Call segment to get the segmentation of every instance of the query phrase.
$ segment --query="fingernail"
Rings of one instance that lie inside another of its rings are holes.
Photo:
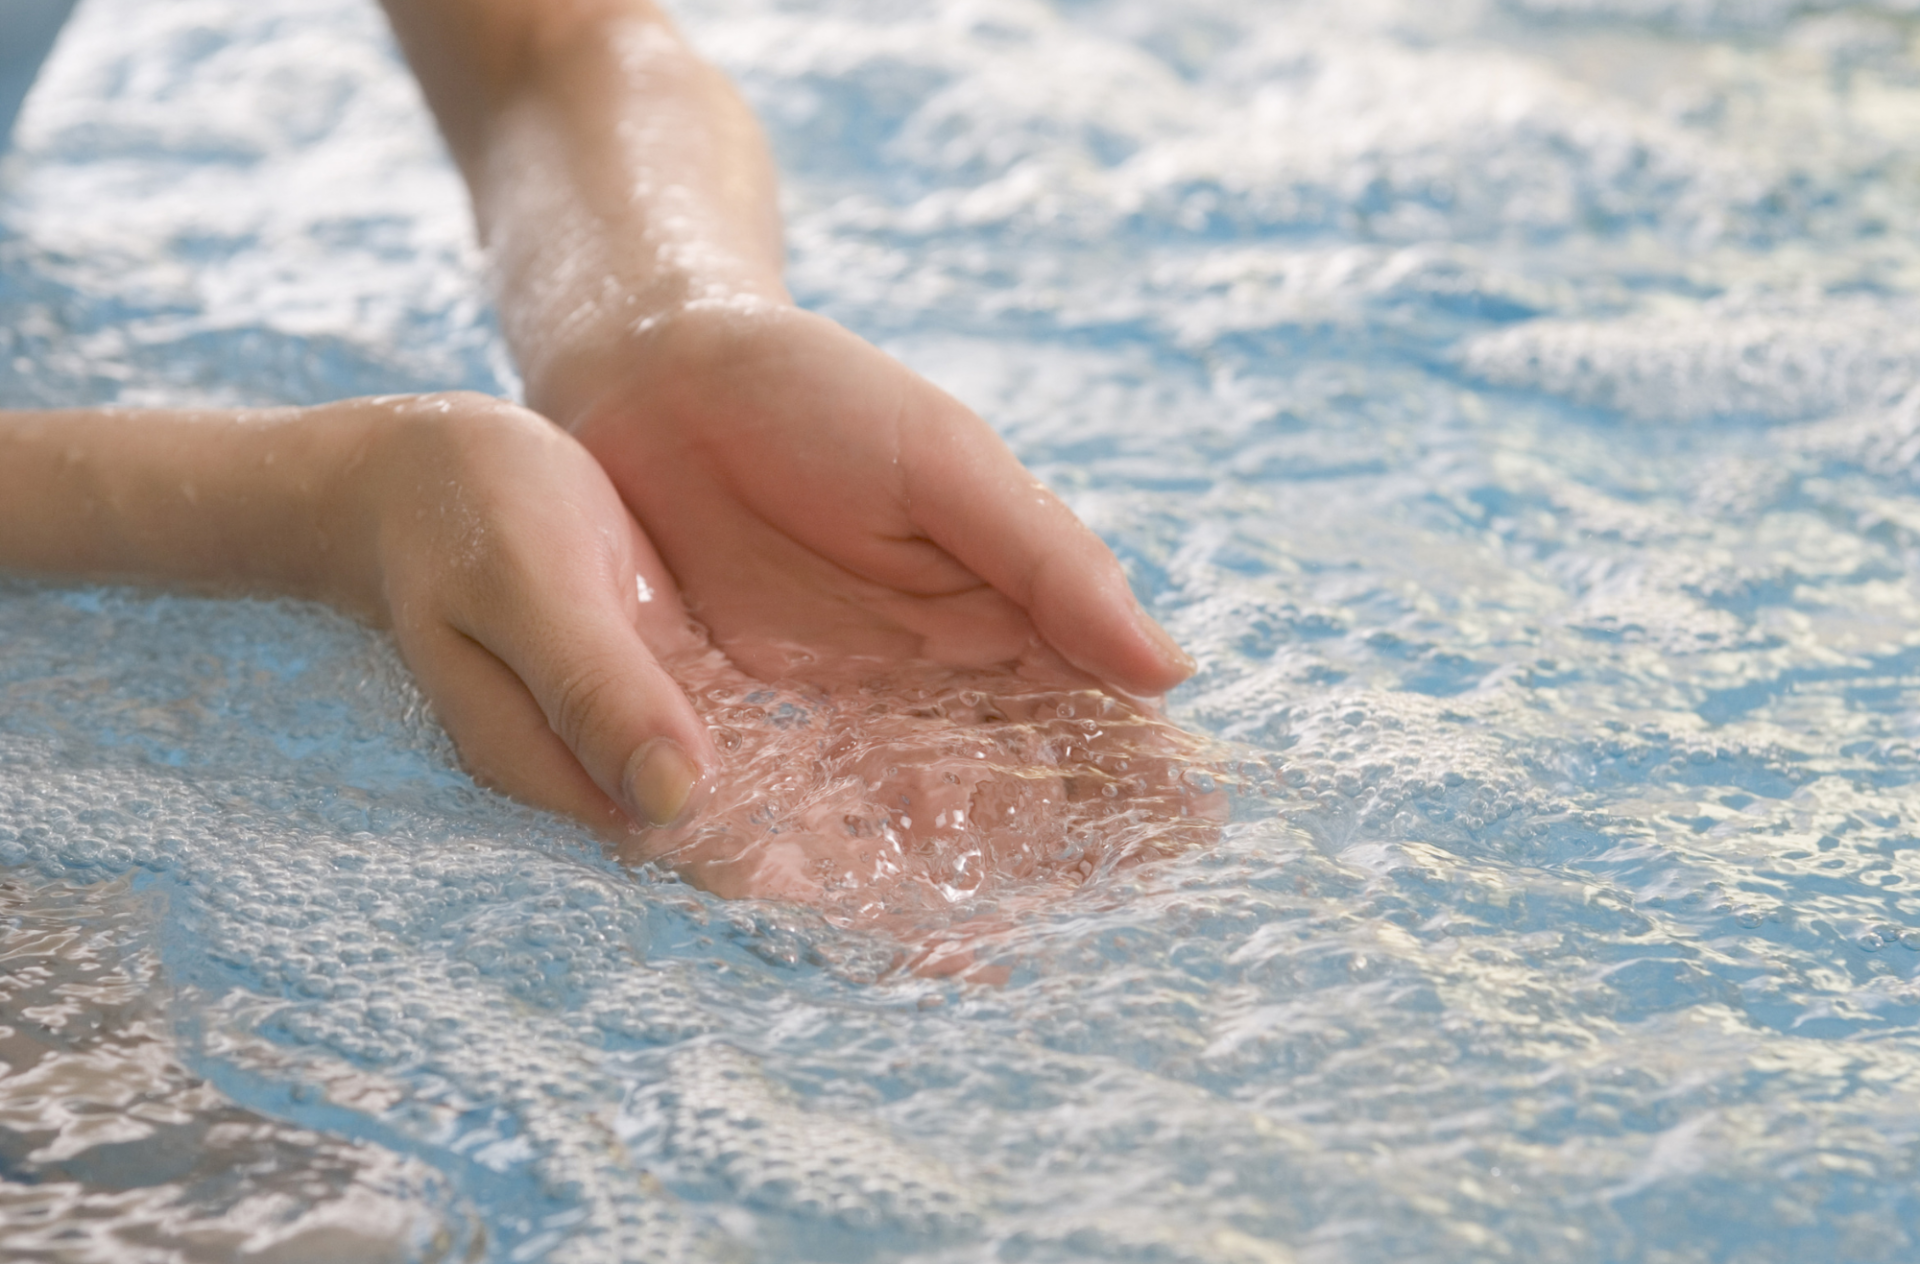
[[[646,743],[635,752],[628,765],[626,783],[629,800],[640,812],[648,824],[658,827],[669,826],[679,819],[700,776],[700,770],[678,743],[666,738],[656,738]]]
[[[1169,663],[1179,668],[1184,676],[1190,676],[1198,669],[1197,661],[1179,646],[1169,633],[1162,627],[1142,608],[1136,607],[1137,622],[1143,631]]]

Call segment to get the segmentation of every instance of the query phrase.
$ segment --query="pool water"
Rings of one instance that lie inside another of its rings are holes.
[[[795,292],[967,398],[1115,546],[1140,593],[1202,661],[1169,713],[1210,743],[1233,804],[1216,837],[1021,904],[973,947],[1002,985],[900,972],[892,932],[800,906],[723,901],[607,859],[578,832],[475,789],[382,638],[316,607],[10,582],[0,600],[0,1254],[18,1260],[1105,1261],[1283,1264],[1905,1261],[1920,1257],[1920,479],[1920,4],[1823,0],[1057,0],[686,0],[685,24],[760,109],[785,171]],[[445,386],[516,389],[482,292],[460,191],[371,4],[339,0],[83,0],[0,162],[0,404],[294,401]]]

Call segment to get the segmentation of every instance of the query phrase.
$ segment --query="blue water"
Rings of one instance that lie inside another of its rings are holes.
[[[893,5],[870,0],[688,0],[686,25],[761,110],[785,171],[795,290],[977,406],[1121,553],[1137,588],[1203,663],[1170,711],[1254,768],[1214,843],[1096,880],[997,934],[982,952],[1011,973],[1004,987],[887,974],[894,946],[798,907],[726,903],[605,861],[582,836],[473,788],[383,639],[318,608],[13,583],[0,600],[0,1112],[0,1251],[11,1259],[1105,1261],[1283,1264],[1905,1261],[1920,1257],[1920,795],[1920,252],[1920,5],[1779,0],[1072,0]],[[84,0],[0,164],[0,403],[294,401],[430,387],[515,388],[480,288],[460,192],[371,5],[338,0]]]

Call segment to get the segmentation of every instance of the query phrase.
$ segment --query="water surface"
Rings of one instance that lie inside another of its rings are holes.
[[[474,789],[382,639],[317,608],[15,584],[0,592],[0,952],[8,953],[0,1108],[0,1246],[26,1260],[287,1258],[352,1212],[395,1259],[1404,1262],[1907,1261],[1920,1251],[1920,903],[1920,752],[1920,392],[1920,87],[1914,6],[1783,0],[1352,0],[1348,3],[701,0],[684,19],[762,111],[786,174],[795,291],[975,404],[1120,552],[1139,591],[1203,662],[1170,712],[1258,767],[1217,842],[1100,876],[993,933],[1003,987],[890,972],[897,944],[800,906],[724,902],[607,860],[580,834]],[[0,403],[295,401],[421,388],[515,389],[480,288],[459,189],[370,5],[336,0],[85,0],[0,166]]]

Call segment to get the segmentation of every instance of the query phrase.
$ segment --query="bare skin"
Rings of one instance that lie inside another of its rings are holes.
[[[785,290],[773,168],[755,122],[726,79],[698,58],[650,0],[384,0],[471,192],[508,340],[525,375],[532,411],[458,393],[262,412],[0,414],[0,568],[264,589],[330,600],[389,627],[476,777],[520,799],[585,820],[637,860],[662,859],[723,893],[825,900],[874,864],[949,892],[977,891],[986,867],[1038,868],[1076,883],[1089,862],[995,827],[961,848],[924,836],[926,819],[1068,804],[1067,785],[1098,785],[1115,737],[1085,745],[1049,798],[1025,769],[929,773],[947,753],[936,731],[888,739],[907,753],[812,790],[774,837],[753,826],[769,809],[709,737],[715,687],[774,680],[829,691],[870,676],[924,683],[958,671],[1000,675],[1008,697],[1107,689],[1141,755],[1176,757],[1190,748],[1143,703],[1187,677],[1193,664],[1137,604],[1112,553],[963,405],[848,331],[794,306]],[[891,860],[844,821],[871,818],[873,795],[920,800],[922,827],[891,826]],[[1178,818],[1183,800],[1134,785]]]
[[[1101,692],[1057,659],[1014,670],[953,670],[877,657],[851,658],[800,683],[770,687],[718,650],[680,604],[667,571],[594,458],[576,441],[531,411],[481,395],[449,393],[253,411],[78,410],[0,413],[0,570],[289,595],[330,602],[390,630],[471,773],[508,796],[587,822],[631,862],[662,861],[719,895],[805,900],[848,922],[897,930],[909,944],[939,935],[945,969],[969,964],[947,910],[986,899],[1003,913],[1112,867],[1192,845],[1211,831],[1202,803],[1178,779],[1201,745],[1142,706]],[[664,815],[626,790],[634,751],[664,739],[718,766],[699,811]],[[604,705],[616,685],[625,706]]]
[[[664,567],[589,454],[540,416],[487,396],[455,394],[346,401],[307,409],[172,411],[111,409],[0,413],[0,569],[215,589],[280,593],[327,601],[389,628],[472,772],[482,781],[527,802],[579,818],[605,833],[623,836],[637,823],[670,821],[627,792],[627,765],[644,743],[664,738],[711,759],[706,730],[658,659],[706,648],[688,623]],[[600,698],[617,677],[627,709],[608,709]]]
[[[793,306],[781,282],[782,250],[773,168],[754,120],[723,76],[699,59],[649,0],[386,0],[386,6],[472,193],[480,234],[494,263],[503,326],[526,376],[529,404],[571,431],[597,457],[713,639],[745,670],[770,678],[802,670],[869,658],[969,667],[1047,659],[1130,694],[1155,697],[1190,674],[1193,664],[1137,604],[1112,553],[964,406],[850,332]]]

